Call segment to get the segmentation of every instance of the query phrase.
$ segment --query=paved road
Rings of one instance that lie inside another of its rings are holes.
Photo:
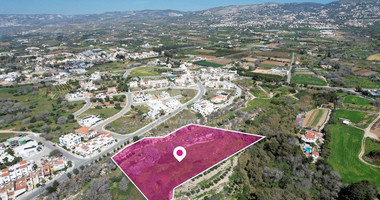
[[[126,142],[132,139],[136,136],[141,136],[155,127],[159,125],[180,112],[187,108],[187,106],[200,99],[204,96],[206,90],[198,79],[198,92],[196,96],[191,100],[187,102],[180,107],[176,110],[169,114],[165,115],[161,117],[155,121],[142,128],[138,130],[133,133],[126,135],[119,135],[120,139],[115,143],[107,149],[103,151],[97,155],[88,159],[79,158],[71,154],[66,151],[62,151],[64,156],[71,160],[73,164],[73,168],[70,169],[65,173],[72,172],[73,169],[83,165],[83,166],[91,164],[92,162],[106,154],[111,153]],[[18,197],[18,199],[23,200],[29,200],[35,198],[41,194],[45,192],[46,188],[47,187],[51,186],[54,180],[61,182],[66,180],[69,178],[65,175],[57,177],[48,183],[43,187],[37,188],[33,190]],[[46,146],[52,149],[59,149],[59,147],[55,147],[49,142],[40,138],[39,141],[43,142]],[[30,132],[21,132],[33,135],[38,135],[38,134]],[[102,129],[107,123],[102,123]],[[6,132],[11,132],[9,131],[3,131]],[[17,131],[11,131],[14,132],[19,132]]]
[[[75,112],[73,114],[76,120],[78,118],[76,117],[83,113],[88,109],[90,108],[92,104],[90,100],[90,98],[85,98],[80,100],[86,101],[84,102],[86,103],[82,108]]]
[[[121,138],[122,135],[114,132],[108,131],[105,130],[105,126],[110,123],[125,115],[127,112],[131,110],[132,98],[132,94],[129,92],[125,94],[126,96],[126,103],[125,105],[120,112],[119,112],[111,117],[108,118],[97,123],[93,126],[91,127],[93,128],[100,132],[109,132],[115,136],[113,137],[119,138],[117,139]]]
[[[292,58],[289,71],[288,70],[287,83],[290,84],[291,77],[291,73],[293,72],[291,72],[293,67],[294,61],[294,55],[296,54],[292,53]]]

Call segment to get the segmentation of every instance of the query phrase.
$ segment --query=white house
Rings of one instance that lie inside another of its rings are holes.
[[[191,109],[196,112],[198,112],[202,114],[202,115],[206,115],[210,114],[215,111],[215,108],[213,104],[207,100],[200,100],[198,101],[193,104]]]
[[[77,135],[71,133],[69,134],[64,135],[59,138],[60,142],[60,145],[65,146],[70,149],[81,142],[81,137],[80,137]]]
[[[79,120],[79,124],[81,124],[81,125],[90,127],[91,126],[102,120],[102,119],[97,116],[93,115],[89,115],[91,116],[88,116],[84,118]]]

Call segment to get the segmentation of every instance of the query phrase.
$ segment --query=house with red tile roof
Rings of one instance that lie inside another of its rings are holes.
[[[77,135],[86,139],[91,139],[89,138],[96,137],[94,136],[98,133],[97,132],[96,130],[89,127],[84,126],[80,128],[75,131]]]

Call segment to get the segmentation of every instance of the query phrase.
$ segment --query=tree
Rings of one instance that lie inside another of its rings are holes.
[[[48,124],[44,124],[41,129],[41,132],[45,133],[49,133],[51,129],[49,125]]]
[[[67,123],[67,117],[63,116],[59,117],[57,120],[57,124],[63,124]]]
[[[73,177],[72,176],[72,175],[69,171],[67,174],[68,179],[69,178]]]
[[[344,188],[340,191],[338,199],[341,200],[360,200],[375,199],[376,191],[374,187],[367,181],[360,181],[362,182],[355,183],[348,186]]]
[[[119,189],[122,191],[124,191],[124,192],[128,190],[128,186],[129,182],[126,177],[122,177],[121,180],[118,185],[119,185]]]
[[[134,142],[138,141],[140,139],[139,136],[134,136],[133,139]]]
[[[77,175],[79,174],[79,171],[76,167],[73,171],[74,174]]]
[[[54,157],[58,157],[63,155],[61,151],[57,149],[54,150],[49,153],[50,156]]]

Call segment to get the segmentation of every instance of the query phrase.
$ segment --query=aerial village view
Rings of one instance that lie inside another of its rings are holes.
[[[0,10],[0,199],[40,200],[119,199],[176,199],[180,200],[197,199],[207,200],[226,199],[252,200],[261,199],[380,199],[380,0],[347,0],[318,2],[280,1],[258,3],[240,0],[217,3],[191,10],[174,7],[148,7],[132,9],[136,2],[132,1],[130,8],[121,6],[108,10],[61,14],[41,8],[41,12],[24,13],[11,9],[13,3],[0,0],[6,8]],[[185,7],[192,4],[185,1],[172,5]],[[37,7],[22,0],[29,9]],[[57,0],[46,4],[57,6]],[[87,4],[82,2],[77,5],[81,8]]]

